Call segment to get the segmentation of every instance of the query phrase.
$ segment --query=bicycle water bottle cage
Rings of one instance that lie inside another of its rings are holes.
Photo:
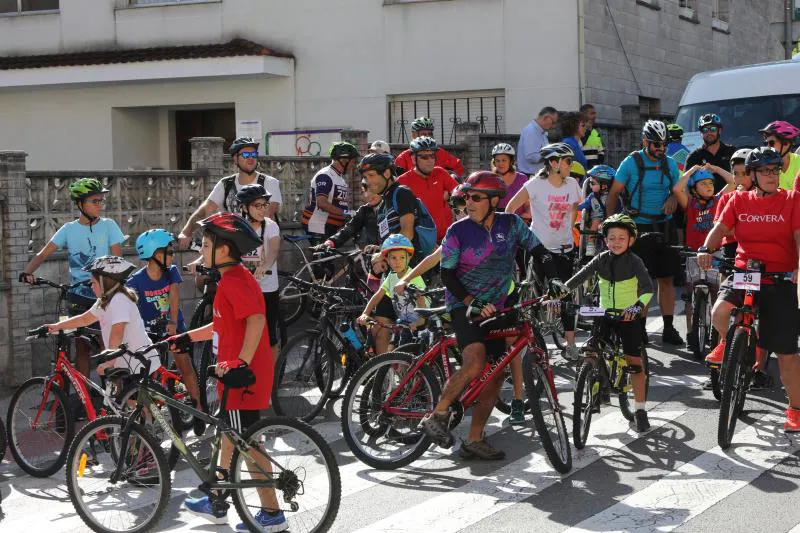
[[[749,271],[763,272],[765,267],[761,261],[753,259],[749,259],[746,265],[746,269]]]

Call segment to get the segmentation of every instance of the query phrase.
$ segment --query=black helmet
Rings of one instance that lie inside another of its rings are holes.
[[[387,169],[391,169],[393,177],[395,174],[394,158],[390,154],[380,153],[370,153],[361,159],[358,168],[359,173],[364,173],[371,170],[375,171],[382,176]]]
[[[237,137],[229,147],[229,155],[233,156],[237,154],[242,148],[249,147],[253,147],[257,150],[260,144],[260,142],[251,137]]]
[[[411,153],[415,154],[421,151],[431,151],[436,152],[438,149],[438,145],[435,139],[431,137],[424,136],[420,136],[412,140],[409,145]]]
[[[663,121],[655,120],[648,120],[644,125],[642,131],[642,137],[647,140],[653,142],[660,142],[667,143],[667,128]]]
[[[750,151],[745,160],[745,165],[747,170],[752,170],[769,165],[776,165],[780,168],[783,164],[783,159],[778,151],[771,147],[758,147]]]
[[[204,231],[207,231],[216,236],[221,237],[230,241],[236,246],[241,255],[244,255],[251,252],[264,243],[249,223],[242,216],[232,213],[225,213],[217,213],[199,222]]]
[[[341,158],[357,159],[360,155],[356,147],[351,143],[344,141],[332,143],[329,152],[331,159],[335,160]]]
[[[243,186],[236,194],[236,198],[239,203],[246,206],[258,199],[263,198],[269,202],[271,197],[271,193],[267,192],[263,185],[255,183]]]

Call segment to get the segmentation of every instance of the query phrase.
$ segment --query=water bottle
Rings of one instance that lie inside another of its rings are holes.
[[[354,349],[359,350],[363,347],[363,345],[356,333],[349,323],[345,322],[341,324],[339,329],[343,337],[351,344]]]

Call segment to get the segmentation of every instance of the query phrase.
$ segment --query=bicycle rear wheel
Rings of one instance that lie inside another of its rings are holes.
[[[220,405],[220,399],[216,381],[209,373],[208,367],[216,364],[217,358],[213,351],[212,341],[204,341],[201,348],[200,365],[198,372],[198,385],[201,405],[206,413],[213,414],[218,412]]]
[[[406,466],[418,458],[430,447],[431,441],[418,427],[423,415],[434,408],[440,393],[438,381],[433,371],[426,365],[421,366],[396,393],[390,405],[397,412],[388,414],[383,407],[383,403],[400,385],[415,363],[413,355],[397,352],[390,352],[372,359],[362,366],[350,381],[343,399],[341,416],[343,436],[349,448],[359,460],[374,468],[391,470]]]
[[[308,330],[292,337],[283,348],[277,362],[271,401],[277,415],[299,418],[307,422],[313,419],[323,408],[329,396],[333,382],[333,365],[337,364],[335,351],[329,340],[316,330]]]
[[[599,406],[601,382],[600,377],[593,364],[584,362],[579,371],[574,392],[573,417],[573,441],[576,449],[583,449],[587,440],[593,414],[595,411],[599,412]],[[600,359],[596,364],[604,364]]]
[[[262,509],[279,509],[283,511],[291,532],[296,533],[328,531],[337,515],[341,499],[341,481],[338,466],[330,447],[312,427],[296,419],[280,417],[261,420],[249,428],[243,437],[251,447],[246,453],[252,461],[237,448],[232,455],[230,476],[234,483],[257,483],[259,479],[272,479],[278,482],[274,489],[250,487],[233,490],[233,502],[242,521],[253,531],[261,531],[254,516]]]
[[[279,274],[279,305],[286,326],[292,325],[301,318],[305,311],[308,304],[308,299],[303,289],[286,277]]]
[[[533,417],[535,426],[547,456],[554,468],[561,473],[569,472],[572,466],[571,449],[561,407],[558,402],[551,371],[546,372],[540,363],[538,354],[530,350],[523,358],[523,372],[526,391],[532,406]]]
[[[78,432],[67,456],[66,482],[70,498],[76,511],[88,527],[99,533],[143,533],[154,529],[169,504],[171,480],[167,462],[156,439],[141,425],[134,423],[125,445],[126,450],[120,459],[119,451],[123,448],[122,431],[127,420],[123,417],[100,417],[88,424]],[[110,478],[120,460],[125,462],[120,481],[113,483]]]
[[[64,464],[69,446],[74,434],[74,415],[66,395],[58,384],[53,382],[48,385],[48,377],[35,377],[24,382],[12,396],[7,413],[7,427],[8,445],[12,455],[19,466],[27,473],[35,477],[48,477],[60,469]]]
[[[747,355],[749,335],[746,329],[738,326],[733,334],[733,341],[727,346],[722,369],[722,375],[723,381],[718,424],[718,443],[722,449],[727,449],[731,443],[740,409],[743,404],[747,389],[746,376],[747,368],[745,363]]]

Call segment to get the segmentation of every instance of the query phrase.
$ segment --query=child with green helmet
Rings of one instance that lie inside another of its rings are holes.
[[[97,178],[83,177],[69,184],[70,197],[80,214],[77,219],[65,224],[52,236],[50,240],[33,258],[19,276],[19,282],[32,283],[36,280],[33,274],[54,251],[65,249],[67,252],[71,277],[70,284],[86,283],[72,289],[69,294],[70,305],[69,312],[70,316],[81,314],[89,309],[97,299],[88,283],[92,276],[82,269],[98,257],[113,255],[122,256],[121,245],[125,238],[116,222],[101,216],[105,200],[104,196],[109,192]],[[89,372],[89,352],[84,343],[77,343],[76,368],[86,376]]]

